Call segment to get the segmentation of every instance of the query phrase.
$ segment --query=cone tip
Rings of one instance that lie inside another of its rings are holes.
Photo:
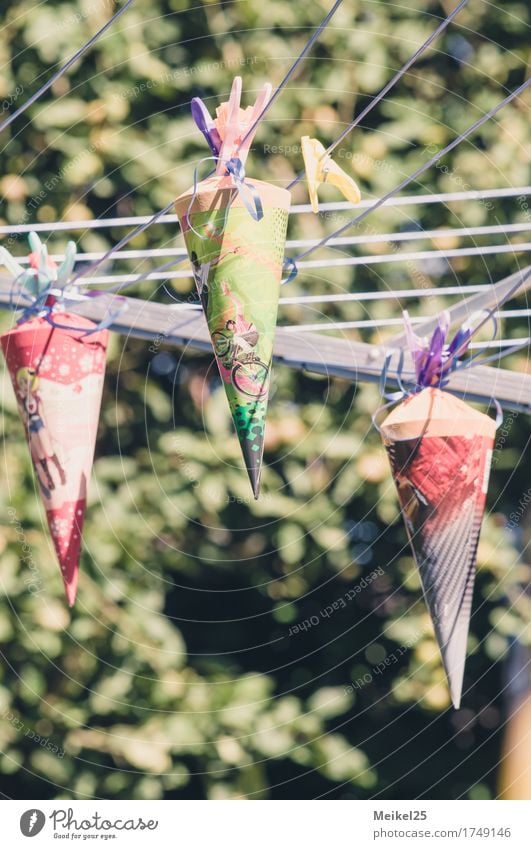
[[[249,479],[254,498],[256,500],[258,500],[260,494],[261,474],[261,465],[251,465],[246,462],[246,466]]]
[[[258,500],[260,495],[260,476],[258,475],[259,476],[255,479],[251,478],[251,484],[253,492],[254,498],[256,500]]]
[[[466,646],[469,623],[469,613],[466,611],[461,611],[461,619],[457,621],[452,634],[447,643],[441,646],[441,654],[450,692],[452,703],[456,711],[460,708],[463,686],[465,662],[466,658]]]
[[[460,709],[462,695],[464,664],[465,658],[464,653],[462,658],[458,664],[452,663],[452,657],[442,650],[443,665],[445,669],[451,699],[454,709]]]
[[[68,604],[71,609],[74,606],[77,594],[77,569],[75,574],[70,581],[64,580],[64,584],[65,592]]]
[[[462,693],[462,689],[461,685],[457,686],[456,684],[449,681],[450,693],[453,706],[455,710],[459,710],[460,706]]]

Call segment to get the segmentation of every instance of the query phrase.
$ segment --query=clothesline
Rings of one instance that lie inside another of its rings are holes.
[[[308,247],[300,254],[291,260],[293,266],[295,261],[304,259],[310,253],[337,236],[341,236],[346,229],[360,221],[383,204],[390,201],[426,169],[437,160],[435,156],[431,159],[384,196],[378,199],[356,217],[327,237]],[[120,239],[118,243],[103,254],[77,271],[72,280],[74,284],[82,278],[88,278],[93,271],[116,254],[136,236],[170,212],[171,204],[167,204],[164,208],[160,210],[143,224],[139,225]],[[336,0],[332,8],[314,32],[297,59],[292,65],[272,96],[265,105],[253,126],[240,144],[250,137],[254,129],[311,48],[341,3],[341,0]],[[496,115],[498,111],[525,90],[531,81],[527,80],[479,119],[440,152],[441,156],[453,149],[486,121]],[[467,0],[461,0],[456,9],[452,11],[429,38],[408,60],[398,73],[372,101],[372,105],[376,104],[394,84],[407,69],[426,49],[465,4]],[[150,275],[141,275],[128,282],[135,283],[143,278],[156,279],[159,272],[165,274],[170,264],[166,263]],[[354,127],[361,117],[357,117],[351,123],[350,128]],[[128,283],[124,281],[113,289],[123,288]],[[344,137],[349,130],[345,130],[340,138]],[[365,112],[372,108],[370,103]],[[67,70],[68,64],[63,70]]]
[[[324,375],[330,378],[334,376],[353,381],[367,380],[373,382],[379,382],[386,355],[387,348],[352,339],[337,338],[325,333],[295,332],[281,326],[276,330],[275,345],[275,360],[290,367]],[[114,317],[110,329],[129,337],[142,338],[152,344],[154,339],[161,339],[165,344],[211,352],[213,347],[202,311],[188,304],[165,304],[125,297],[123,301],[126,308]],[[531,413],[531,376],[501,368],[491,368],[480,365],[451,375],[448,390],[473,401],[489,404],[492,397],[496,397],[504,408]],[[91,299],[80,293],[75,300],[79,301],[74,310],[98,322],[107,315],[117,301],[110,294]],[[11,297],[11,282],[0,274],[0,308],[17,308]],[[397,386],[398,380],[394,362],[387,372],[389,387]],[[511,285],[514,275],[494,287]],[[508,340],[508,348],[520,340]]]
[[[106,217],[99,219],[78,219],[70,221],[42,222],[0,225],[0,235],[13,235],[34,232],[52,232],[73,231],[119,227],[125,227],[146,224],[152,219],[153,215],[137,216]],[[398,196],[391,199],[386,203],[386,209],[410,205],[487,200],[493,198],[528,197],[531,193],[531,186],[520,186],[494,189]],[[364,199],[355,206],[345,201],[322,203],[318,205],[320,213],[347,211],[370,208],[375,199]],[[290,211],[290,215],[313,213],[310,204],[295,204]],[[177,214],[170,213],[160,216],[157,220],[156,224],[179,224]]]
[[[450,238],[470,238],[478,236],[495,235],[504,235],[531,231],[531,221],[518,223],[456,228],[444,228],[429,230],[412,230],[336,238],[329,241],[328,246],[332,247],[377,244],[390,242],[417,241]],[[123,250],[111,257],[113,261],[120,260],[146,259],[168,257],[187,257],[186,247],[170,247],[133,250]],[[286,240],[286,248],[303,247],[314,244],[316,240],[306,239]],[[81,252],[76,255],[77,261],[89,261],[102,256],[101,252]],[[57,262],[61,262],[65,257],[65,253],[50,253],[51,258]],[[24,265],[29,263],[29,258],[25,256],[18,259],[19,264]]]
[[[531,243],[512,244],[484,246],[480,247],[444,250],[423,251],[415,252],[395,252],[390,254],[356,257],[343,257],[336,259],[325,258],[316,260],[303,261],[297,265],[300,269],[309,268],[313,269],[348,266],[367,265],[447,258],[454,258],[462,256],[478,256],[511,253],[515,254],[530,250]],[[132,284],[138,280],[138,274],[114,274],[83,278],[83,285],[103,285]],[[191,268],[181,271],[155,271],[142,275],[142,281],[171,280],[192,278],[193,274]]]
[[[328,236],[317,241],[311,240],[295,240],[291,247],[302,247],[306,248],[296,259],[300,268],[313,268],[355,265],[445,258],[513,252],[520,252],[531,248],[531,243],[478,246],[445,250],[434,250],[386,254],[378,256],[344,257],[323,262],[322,260],[306,261],[304,257],[320,247],[357,245],[356,237],[340,238],[347,228],[360,222],[371,212],[388,202],[399,201],[395,196],[432,164],[437,160],[433,157],[384,196],[373,201],[366,201],[360,214]],[[83,279],[85,283],[102,285],[108,282],[125,284],[129,282],[134,283],[141,279],[152,280],[165,280],[191,276],[190,272],[167,271],[168,262],[161,271],[156,269],[150,273],[143,275],[120,275],[89,277],[90,273],[106,260],[119,257],[119,251],[137,234],[141,232],[148,226],[162,220],[176,217],[168,213],[172,204],[168,205],[153,216],[148,217],[131,232],[122,238],[116,246],[99,255],[92,256],[88,265],[80,269],[74,278],[74,282]],[[492,117],[505,105],[525,90],[530,81],[528,80],[516,89],[436,155],[441,156],[450,151],[487,120]],[[264,108],[256,124],[279,94],[282,88],[303,59],[342,1],[338,0],[315,31],[297,60],[291,67],[269,103]],[[157,256],[184,257],[184,252],[160,253],[172,249],[159,249],[158,255],[152,252],[151,256]],[[490,236],[502,231],[505,236],[510,230],[497,225],[499,229],[485,228]],[[373,106],[395,82],[395,77],[372,102]],[[415,59],[435,37],[436,32],[408,62],[412,63]],[[512,226],[512,232],[525,232],[528,228],[517,223]],[[147,259],[148,255],[140,256],[134,251],[129,251],[129,256],[121,258]],[[447,19],[447,24],[457,12],[465,4],[464,0]],[[349,204],[336,204],[336,211],[341,208],[349,208]],[[423,234],[415,236],[418,240],[430,238]],[[407,70],[408,63],[400,70],[399,75]],[[368,326],[368,322],[358,323],[354,326]],[[350,128],[356,125],[359,118],[353,121]],[[31,225],[18,225],[32,230]],[[405,241],[407,237],[402,236],[398,241]],[[474,234],[485,235],[485,231]],[[419,203],[417,196],[413,202]],[[53,230],[57,231],[57,226],[53,226]],[[380,241],[385,234],[380,234]],[[443,23],[437,32],[446,24]],[[474,197],[478,200],[478,192]],[[441,235],[440,231],[434,238]],[[89,254],[83,259],[88,260]],[[345,130],[340,139],[346,134]]]
[[[417,288],[400,290],[392,289],[381,291],[364,292],[358,293],[354,292],[303,296],[281,297],[279,301],[280,305],[307,305],[325,303],[357,302],[387,300],[392,298],[401,299],[432,297],[446,297],[452,295],[458,295],[487,292],[492,287],[488,284],[478,284],[474,285],[441,287],[433,288]]]
[[[364,329],[399,326],[403,327],[405,321],[401,318],[379,319],[367,319],[351,321],[324,321],[306,324],[302,323],[294,325],[279,325],[288,331],[299,331],[303,332],[316,331],[328,331],[348,329]],[[527,317],[531,316],[531,310],[527,309],[520,310],[510,310],[506,311],[502,310],[494,313],[494,317],[498,319],[519,318]],[[409,318],[413,324],[420,324],[429,319],[429,316],[419,316]],[[513,344],[518,340],[501,340]],[[478,344],[483,345],[486,343],[479,343]]]
[[[338,259],[306,260],[297,263],[297,267],[301,269],[308,268],[335,267],[375,264],[391,262],[404,262],[442,258],[454,258],[462,256],[476,256],[509,253],[514,253],[531,250],[531,243],[513,243],[515,244],[483,246],[455,249],[396,253],[373,256],[351,257],[342,257]]]
[[[326,294],[320,295],[281,297],[279,301],[279,306],[308,306],[327,303],[358,302],[389,300],[394,297],[396,300],[429,297],[447,297],[453,295],[468,295],[489,292],[493,286],[485,283],[476,285],[417,289],[392,290],[373,292]],[[202,310],[200,302],[186,302],[174,302],[168,306],[173,310]],[[69,293],[68,300],[77,301],[86,301],[86,296],[81,293],[77,295]],[[505,311],[505,317],[515,317],[525,314],[526,311],[517,310],[513,311]],[[402,325],[403,319],[395,319],[396,323]],[[424,319],[412,319],[417,322]]]
[[[398,300],[415,298],[434,297],[440,298],[452,295],[474,294],[486,292],[491,289],[491,285],[487,284],[421,289],[391,290],[367,292],[353,292],[343,293],[302,296],[280,297],[279,306],[296,305],[302,306],[325,303],[359,302],[387,300],[394,298]],[[173,310],[202,310],[200,301],[177,301],[167,306]],[[81,302],[86,300],[86,296],[82,292],[76,293],[69,293],[67,300],[74,302]],[[0,278],[0,283],[8,284]]]

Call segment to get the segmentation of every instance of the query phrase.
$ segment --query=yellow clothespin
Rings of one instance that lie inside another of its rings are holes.
[[[318,189],[320,184],[326,182],[336,186],[347,200],[354,204],[360,203],[361,197],[360,190],[353,178],[351,177],[333,161],[323,146],[317,139],[313,139],[308,136],[301,137],[301,143],[308,187],[312,209],[314,213],[318,213]]]

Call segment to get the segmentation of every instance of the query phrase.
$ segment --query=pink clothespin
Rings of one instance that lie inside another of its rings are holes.
[[[227,162],[231,159],[237,157],[244,163],[247,157],[255,132],[256,128],[245,138],[270,98],[271,90],[271,85],[268,83],[263,86],[255,102],[254,106],[243,109],[240,106],[242,87],[242,77],[235,77],[228,102],[221,104],[216,111],[217,116],[214,123],[222,141],[216,172],[219,177],[225,175]]]
[[[271,96],[272,87],[270,83],[265,83],[258,96],[252,109],[250,119],[242,134],[241,140],[246,139],[239,148],[237,154],[243,163],[245,163],[248,153],[256,131],[258,127],[255,127],[252,133],[250,133],[248,138],[245,138],[246,134],[255,123],[268,102]]]

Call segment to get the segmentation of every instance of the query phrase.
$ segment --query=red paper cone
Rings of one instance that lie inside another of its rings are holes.
[[[96,326],[90,320],[67,313],[53,313],[54,323],[77,328],[73,330],[53,327],[44,318],[32,319],[0,337],[2,346],[24,424],[32,459],[62,575],[69,606],[73,605],[76,597],[82,529],[86,505],[86,490],[92,467],[105,369],[105,359],[108,331],[98,331],[88,336],[82,335]]]
[[[491,418],[474,410],[448,393],[430,387],[399,404],[383,422],[381,429],[389,457],[409,538],[421,577],[425,596],[433,622],[451,692],[453,704],[457,708],[460,703],[475,572],[475,562],[481,524],[484,512],[496,425]]]

